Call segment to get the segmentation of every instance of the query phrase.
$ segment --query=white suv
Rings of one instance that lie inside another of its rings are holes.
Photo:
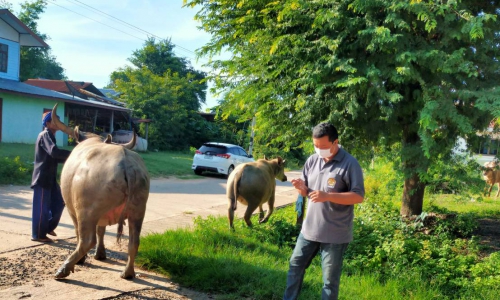
[[[213,172],[229,176],[236,166],[242,163],[251,162],[255,161],[252,156],[247,154],[245,150],[241,147],[236,145],[224,143],[210,142],[203,144],[194,154],[192,168],[195,174],[200,175],[205,171]]]

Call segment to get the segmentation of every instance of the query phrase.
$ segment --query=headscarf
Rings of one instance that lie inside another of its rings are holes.
[[[51,112],[48,112],[44,114],[42,118],[42,124],[45,128],[46,127],[46,123],[51,121],[52,117]]]

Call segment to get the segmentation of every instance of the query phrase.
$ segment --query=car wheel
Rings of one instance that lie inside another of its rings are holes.
[[[227,177],[229,177],[229,175],[234,171],[234,167],[232,164],[228,169]]]
[[[200,170],[194,170],[194,173],[197,175],[202,175],[202,171]]]

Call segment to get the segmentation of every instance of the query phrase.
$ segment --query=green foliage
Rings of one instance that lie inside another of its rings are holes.
[[[168,40],[157,41],[153,38],[149,38],[142,48],[135,51],[129,60],[134,66],[120,69],[112,73],[110,86],[114,88],[121,93],[120,100],[125,102],[128,108],[132,109],[136,117],[154,120],[149,126],[148,139],[152,149],[169,150],[185,150],[192,146],[208,140],[205,132],[210,131],[210,126],[198,113],[201,103],[205,103],[206,91],[205,73],[192,69],[186,59],[175,56],[173,51],[174,45]],[[146,128],[142,124],[141,129],[143,134]]]
[[[422,206],[423,194],[427,181],[420,179],[439,161],[446,160],[458,137],[472,136],[500,114],[499,88],[499,42],[498,2],[484,1],[398,1],[380,0],[306,1],[296,0],[274,1],[235,1],[185,0],[185,5],[200,8],[196,18],[201,22],[201,27],[213,36],[209,43],[200,49],[199,54],[210,58],[212,67],[218,70],[210,77],[214,80],[216,91],[226,91],[224,113],[237,115],[246,120],[257,115],[257,144],[269,145],[287,151],[305,144],[310,136],[312,126],[326,120],[333,122],[340,130],[340,143],[358,158],[374,147],[389,147],[400,142],[400,158],[407,187],[403,195],[408,214],[419,214]],[[216,60],[216,56],[223,50],[234,53],[229,60]]]
[[[0,185],[5,184],[23,184],[31,181],[31,175],[33,171],[33,165],[23,162],[19,156],[12,158],[4,157],[0,159]]]

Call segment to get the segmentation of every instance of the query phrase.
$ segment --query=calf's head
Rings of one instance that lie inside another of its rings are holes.
[[[277,165],[277,167],[275,170],[275,178],[283,182],[287,181],[287,177],[284,172],[286,160],[284,160],[279,156],[276,158],[272,160],[275,161]]]

